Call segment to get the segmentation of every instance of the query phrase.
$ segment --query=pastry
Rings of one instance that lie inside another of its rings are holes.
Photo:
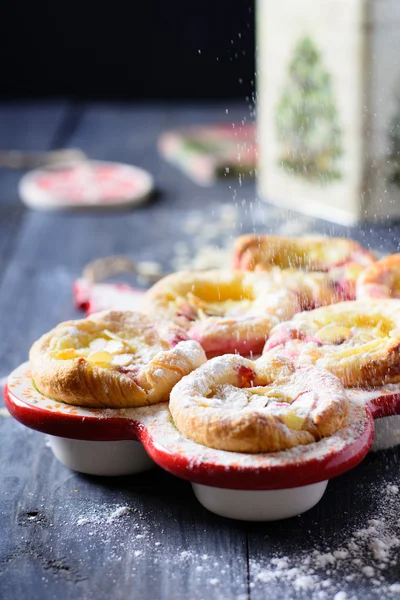
[[[357,283],[357,299],[366,298],[400,298],[400,254],[392,254],[372,264],[360,274]]]
[[[273,329],[263,351],[271,356],[286,356],[301,364],[312,364],[326,369],[335,375],[348,387],[381,385],[400,381],[400,300],[391,299],[387,300],[372,300],[343,302],[295,315],[290,321],[282,323]]]
[[[362,269],[359,267],[350,266],[346,266],[335,268],[330,273],[320,272],[308,272],[297,269],[281,269],[278,267],[273,267],[267,271],[265,269],[257,267],[255,271],[275,272],[274,280],[280,280],[282,285],[290,289],[297,291],[300,305],[300,310],[308,310],[322,306],[333,304],[341,301],[355,298],[355,290],[357,277]]]
[[[61,323],[34,343],[30,351],[30,359],[33,380],[39,391],[46,396],[67,403],[81,406],[117,408],[148,405],[168,400],[170,390],[180,379],[205,362],[206,358],[202,347],[195,341],[177,341],[184,336],[170,331],[169,325],[155,322],[142,313],[127,311],[106,311],[82,320]]]
[[[221,270],[180,272],[167,276],[154,285],[145,295],[142,305],[144,311],[151,315],[170,319],[185,328],[189,337],[198,341],[208,353],[221,353],[237,352],[247,354],[260,353],[271,328],[280,321],[288,319],[301,309],[302,294],[306,292],[300,287],[302,276],[298,272],[292,278],[277,268],[269,272],[256,273],[240,271]]]
[[[334,238],[323,236],[313,236],[291,237],[249,234],[237,238],[234,248],[234,267],[247,270],[254,270],[258,265],[267,268],[278,266],[283,269],[292,268],[310,271],[322,271],[326,272],[349,263],[354,263],[364,267],[375,261],[374,255],[355,241],[344,238]]]
[[[180,381],[171,392],[169,407],[176,427],[185,436],[203,445],[217,449],[248,453],[273,452],[311,443],[335,433],[343,425],[348,409],[348,401],[344,387],[337,378],[328,372],[313,366],[300,366],[287,359],[260,359],[252,361],[236,355],[224,355],[210,360],[204,365]]]

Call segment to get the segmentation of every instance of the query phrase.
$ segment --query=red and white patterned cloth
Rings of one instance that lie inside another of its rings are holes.
[[[77,308],[85,311],[86,315],[105,310],[113,309],[118,310],[139,310],[144,291],[132,287],[124,284],[102,283],[90,283],[81,277],[75,281],[73,286],[75,304]]]

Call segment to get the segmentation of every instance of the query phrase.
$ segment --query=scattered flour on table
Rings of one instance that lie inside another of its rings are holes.
[[[185,538],[191,539],[184,533],[182,544],[174,545],[172,552],[169,542],[168,531],[163,528],[163,523],[149,518],[149,513],[146,509],[121,504],[97,505],[91,502],[79,510],[74,524],[85,541],[85,551],[92,551],[97,547],[99,538],[107,544],[107,550],[110,561],[124,561],[125,569],[129,569],[134,577],[136,572],[143,573],[143,567],[139,564],[144,560],[153,570],[157,565],[168,571],[170,579],[178,579],[182,570],[190,570],[198,585],[206,585],[211,590],[216,590],[211,597],[215,599],[228,600],[222,593],[224,578],[236,579],[235,584],[238,591],[235,600],[247,600],[247,576],[236,569],[233,577],[231,560],[235,560],[234,556],[227,561],[227,555],[201,552],[190,547],[184,547]],[[94,536],[98,539],[92,542]]]
[[[201,270],[217,268],[226,268],[232,263],[232,246],[234,237],[239,234],[238,228],[241,218],[237,207],[232,204],[224,204],[213,210],[212,222],[204,219],[204,215],[199,211],[190,211],[183,226],[184,233],[192,239],[190,244],[184,241],[177,241],[173,247],[174,255],[171,261],[171,267],[175,270],[182,270],[195,269]]]
[[[75,523],[79,526],[91,524],[109,524],[114,522],[120,518],[132,512],[132,508],[128,506],[117,505],[108,510],[104,507],[93,507],[88,515],[80,516]]]
[[[347,600],[348,598],[346,592],[341,591],[334,595],[334,600]]]
[[[374,518],[360,519],[360,527],[348,532],[341,544],[336,547],[324,548],[320,542],[316,541],[316,548],[311,552],[299,552],[291,556],[276,556],[264,562],[261,556],[259,560],[250,559],[251,578],[255,581],[256,589],[267,589],[273,598],[273,586],[275,582],[281,598],[283,585],[288,598],[292,600],[307,598],[307,600],[362,600],[366,597],[364,591],[358,596],[356,591],[361,585],[368,588],[368,598],[400,598],[400,570],[397,568],[399,582],[394,582],[384,576],[389,568],[392,574],[399,562],[400,550],[400,517],[398,491],[398,485],[385,484],[370,490],[378,499],[379,514]]]
[[[121,506],[117,508],[109,515],[109,516],[107,520],[108,523],[110,523],[124,515],[128,514],[131,510],[130,507],[125,506]]]
[[[250,587],[258,597],[298,600],[394,600],[400,597],[400,574],[394,579],[400,555],[400,519],[398,486],[386,480],[381,484],[372,484],[369,492],[371,496],[371,506],[376,506],[376,512],[372,508],[369,514],[361,513],[353,530],[339,532],[328,544],[322,536],[315,536],[312,550],[306,552],[295,548],[284,554],[264,557],[262,551],[256,559],[250,558]],[[110,560],[129,560],[129,568],[133,574],[142,570],[141,561],[150,562],[152,569],[157,565],[168,570],[172,579],[176,578],[180,570],[190,569],[199,584],[208,586],[218,594],[227,578],[237,577],[237,597],[246,597],[247,584],[242,571],[233,570],[232,564],[225,555],[199,551],[183,544],[171,547],[162,523],[151,519],[145,509],[123,504],[101,505],[90,505],[78,513],[76,523],[90,542],[90,536],[95,535],[108,540]],[[264,534],[268,536],[268,523],[263,528]]]

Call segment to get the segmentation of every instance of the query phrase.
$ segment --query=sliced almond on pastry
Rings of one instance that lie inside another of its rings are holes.
[[[295,315],[292,320],[277,326],[273,329],[265,348],[265,353],[270,356],[281,355],[290,357],[300,364],[312,364],[326,369],[337,376],[346,387],[369,386],[377,386],[400,381],[400,299],[387,299],[377,300],[364,300],[344,302]]]
[[[168,337],[171,333],[165,323],[152,320],[143,314],[130,311],[106,311],[82,320],[62,323],[39,339],[31,348],[30,356],[33,378],[37,387],[44,395],[70,404],[97,407],[118,407],[141,406],[168,400],[170,390],[181,378],[205,362],[206,358],[202,347],[196,341],[181,341],[174,346]],[[161,372],[162,378],[155,375]]]

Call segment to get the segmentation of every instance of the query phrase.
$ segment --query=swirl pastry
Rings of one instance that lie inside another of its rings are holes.
[[[170,410],[176,426],[183,435],[205,446],[223,450],[251,453],[280,451],[302,444],[308,444],[331,435],[341,427],[345,420],[348,409],[348,401],[344,387],[337,378],[328,372],[313,366],[299,366],[287,359],[260,359],[252,361],[233,354],[212,359],[194,372],[182,379],[172,390],[170,400]]]
[[[312,364],[326,369],[335,375],[348,387],[381,385],[400,381],[400,300],[391,299],[387,300],[372,300],[343,302],[295,315],[290,321],[282,323],[273,329],[263,352],[273,356],[279,355],[286,356],[301,364]]]
[[[271,271],[255,273],[250,272],[222,270],[180,272],[167,276],[154,285],[145,295],[142,305],[145,312],[151,315],[170,319],[184,327],[189,337],[200,342],[206,352],[217,354],[235,352],[246,354],[260,353],[271,328],[279,322],[287,319],[302,309],[302,305],[313,293],[313,286],[307,287],[304,283],[305,275],[297,272],[285,273],[278,268]]]
[[[321,271],[326,272],[330,270],[347,264],[354,263],[364,267],[375,261],[374,255],[355,241],[350,239],[319,236],[286,237],[281,236],[249,234],[237,238],[234,248],[234,267],[246,270],[255,270],[257,266],[267,268],[278,266],[283,269],[292,268],[310,271]]]
[[[362,272],[357,281],[357,299],[366,298],[370,299],[387,298],[400,298],[400,254],[392,254],[372,264]]]
[[[148,405],[168,400],[170,390],[180,379],[205,362],[206,358],[202,347],[196,341],[182,341],[174,346],[165,325],[155,322],[145,315],[129,311],[106,311],[82,320],[61,323],[34,343],[30,351],[30,359],[33,379],[40,392],[56,400],[75,405],[95,407],[111,407],[116,408]]]

